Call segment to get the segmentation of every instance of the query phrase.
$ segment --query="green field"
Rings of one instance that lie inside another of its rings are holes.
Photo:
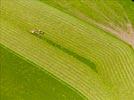
[[[0,64],[1,64],[0,95],[1,100],[133,100],[134,96],[134,16],[134,3],[130,0],[1,0],[0,29],[1,57]],[[33,29],[38,29],[44,32],[44,34],[32,34]]]

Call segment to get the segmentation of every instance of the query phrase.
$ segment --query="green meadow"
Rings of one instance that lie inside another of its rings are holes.
[[[0,66],[0,99],[3,100],[133,100],[134,96],[134,16],[134,3],[130,0],[1,0],[0,13],[1,11],[0,18]]]

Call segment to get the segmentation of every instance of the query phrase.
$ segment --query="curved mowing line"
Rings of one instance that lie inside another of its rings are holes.
[[[45,37],[43,35],[33,34],[34,35],[41,39],[45,40],[47,43],[61,50],[71,56],[72,56],[81,62],[87,65],[88,66],[97,73],[98,73],[96,67],[95,63],[94,63],[88,59],[87,59],[72,51],[60,45]]]

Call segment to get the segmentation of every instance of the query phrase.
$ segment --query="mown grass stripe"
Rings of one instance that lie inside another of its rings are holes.
[[[43,36],[36,34],[32,34],[34,35],[41,39],[45,40],[47,43],[61,50],[69,55],[74,57],[75,58],[88,66],[96,72],[97,72],[96,67],[96,65],[91,61],[90,60],[83,57],[74,52],[70,51],[69,49],[65,48],[60,45],[56,43],[55,43],[49,39],[44,36]]]

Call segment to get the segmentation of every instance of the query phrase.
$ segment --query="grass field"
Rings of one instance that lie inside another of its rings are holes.
[[[1,20],[0,36],[1,50],[1,79],[0,84],[1,88],[0,96],[2,100],[133,100],[134,96],[134,26],[134,12],[134,3],[129,0],[106,0],[108,1],[102,0],[1,0],[1,12],[0,16]],[[31,31],[37,28],[44,32],[42,35],[38,34],[32,34]]]

